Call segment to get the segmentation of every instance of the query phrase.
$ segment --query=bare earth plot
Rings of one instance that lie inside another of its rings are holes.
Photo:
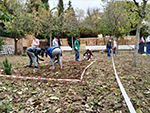
[[[86,71],[81,82],[59,81],[33,80],[12,78],[0,77],[0,112],[8,112],[16,113],[14,112],[27,113],[33,112],[36,113],[55,113],[53,112],[62,113],[130,113],[115,78],[111,58],[107,58],[105,54],[97,53],[93,53],[96,60]],[[144,113],[150,113],[150,56],[145,56],[139,55],[137,67],[132,67],[132,60],[133,54],[128,52],[120,52],[117,57],[114,57],[115,64],[118,75],[133,105],[135,109]],[[83,61],[81,52],[80,57],[80,62],[74,62],[74,54],[69,53],[63,53],[62,61],[63,63],[63,69],[59,69],[58,64],[55,64],[55,69],[50,71],[49,66],[50,68],[49,58],[45,58],[45,62],[41,62],[40,65],[41,69],[26,68],[23,66],[28,64],[28,57],[18,56],[0,56],[0,68],[2,65],[2,61],[7,57],[10,62],[11,62],[13,67],[12,71],[12,75],[21,76],[26,76],[42,78],[71,79],[80,79],[82,73],[86,66],[90,64],[91,61]]]

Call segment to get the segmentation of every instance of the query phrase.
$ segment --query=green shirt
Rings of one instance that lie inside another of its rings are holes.
[[[76,47],[79,51],[79,42],[80,41],[76,40],[74,42],[74,50]]]

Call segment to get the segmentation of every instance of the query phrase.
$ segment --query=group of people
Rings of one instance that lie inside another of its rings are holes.
[[[41,68],[37,66],[39,58],[41,60],[38,56],[38,55],[44,57],[44,52],[46,51],[46,54],[50,56],[50,62],[51,64],[50,69],[54,69],[54,66],[55,60],[58,60],[58,62],[60,66],[61,69],[62,67],[62,63],[60,57],[61,55],[62,57],[62,53],[60,47],[62,44],[57,35],[55,36],[54,37],[53,42],[53,46],[51,47],[47,47],[46,50],[43,48],[40,48],[39,45],[39,41],[34,35],[33,41],[31,45],[32,45],[31,47],[27,48],[26,52],[30,60],[29,63],[28,67],[32,67],[32,64],[34,64],[34,68],[39,68],[37,69]],[[43,58],[42,61],[44,61]]]
[[[53,40],[52,43],[52,47],[46,47],[46,51],[44,48],[40,48],[39,45],[39,41],[34,35],[33,39],[33,43],[32,41],[31,47],[27,48],[26,52],[30,60],[29,63],[28,67],[32,67],[32,65],[33,63],[34,67],[33,65],[34,68],[39,68],[37,69],[41,68],[37,66],[38,64],[38,60],[40,60],[45,61],[38,56],[41,56],[43,57],[44,55],[45,50],[46,52],[46,56],[49,55],[50,57],[50,65],[51,63],[50,69],[54,69],[54,67],[55,69],[54,64],[56,60],[59,65],[61,70],[62,66],[62,64],[60,56],[61,58],[62,54],[60,47],[62,44],[62,43],[57,35],[55,35]],[[76,61],[79,61],[79,38],[78,36],[74,42],[75,58]],[[87,57],[86,61],[87,60],[91,60],[93,55],[91,51],[89,50],[88,50],[83,54],[84,58]]]
[[[75,56],[75,60],[78,61],[79,61],[79,55],[80,57],[79,49],[80,45],[79,42],[80,38],[78,37],[76,37],[76,41],[75,39],[74,44]],[[93,56],[92,52],[91,52],[88,48],[84,54],[83,53],[84,60],[88,60],[88,61],[92,60]]]
[[[47,47],[46,50],[43,48],[40,48],[39,45],[39,41],[34,35],[33,41],[31,45],[32,45],[31,47],[27,48],[26,52],[30,60],[29,63],[28,67],[32,67],[32,64],[34,64],[34,68],[41,68],[37,66],[38,62],[38,60],[40,60],[45,61],[39,57],[38,56],[38,55],[44,57],[44,52],[46,51],[46,56],[49,55],[50,59],[50,65],[51,63],[50,69],[54,69],[54,67],[55,69],[54,64],[56,60],[59,65],[61,70],[62,66],[61,58],[60,57],[62,56],[62,52],[60,47],[62,44],[58,36],[56,35],[55,35],[52,43],[52,47]],[[79,42],[80,38],[78,37],[77,36],[74,42],[75,57],[75,61],[79,61],[80,51],[79,53],[80,46]],[[110,39],[107,44],[106,47],[108,51],[107,56],[110,57],[111,55],[111,53],[110,55],[112,48],[114,52],[115,50],[115,54],[117,57],[116,48],[116,41],[113,42],[113,47],[111,43],[112,43],[112,39]],[[89,61],[93,59],[93,55],[91,51],[88,48],[84,54],[83,53],[84,60],[88,60]]]
[[[108,57],[111,57],[111,51],[114,51],[116,57],[117,56],[117,44],[115,40],[113,41],[113,39],[109,39],[109,41],[107,42],[107,45],[106,45],[107,51],[108,51],[107,54]],[[114,43],[112,44],[112,42]],[[112,45],[114,45],[112,46]]]

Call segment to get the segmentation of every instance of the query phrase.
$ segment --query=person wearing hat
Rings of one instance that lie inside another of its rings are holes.
[[[77,36],[75,42],[74,40],[74,44],[75,56],[75,60],[78,61],[79,61],[79,54],[80,56],[79,50],[79,46],[80,46],[79,42],[80,38],[78,37]]]

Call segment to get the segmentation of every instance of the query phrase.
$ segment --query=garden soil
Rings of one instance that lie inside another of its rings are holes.
[[[33,80],[16,78],[0,77],[0,112],[9,113],[59,113],[129,113],[129,111],[125,101],[120,90],[115,77],[111,58],[108,58],[106,54],[96,53],[93,52],[95,61],[86,71],[83,77],[82,81],[78,82],[74,81],[59,81],[37,80]],[[146,56],[139,54],[136,67],[132,67],[133,52],[119,52],[117,57],[114,57],[115,64],[118,75],[137,113],[150,113],[150,56]],[[82,53],[80,53],[80,62],[74,61],[74,55],[69,52],[64,52],[61,58],[62,60],[63,67],[61,70],[56,62],[55,65],[55,69],[51,70],[49,69],[50,65],[50,61],[49,57],[44,57],[45,61],[43,63],[41,60],[39,65],[40,69],[28,68],[29,58],[26,56],[20,56],[10,55],[0,56],[0,67],[2,70],[2,62],[7,58],[12,64],[12,75],[21,76],[43,78],[68,79],[80,79],[81,75],[83,71],[92,61],[83,60]]]

